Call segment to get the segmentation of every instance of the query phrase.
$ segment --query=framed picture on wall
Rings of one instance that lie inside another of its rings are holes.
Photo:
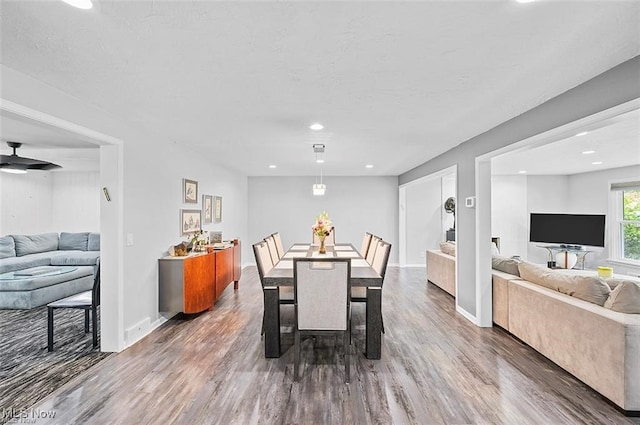
[[[183,199],[184,203],[193,203],[198,204],[198,182],[190,179],[183,178]]]
[[[214,223],[218,223],[222,221],[222,197],[220,196],[214,196],[213,199],[213,221]]]
[[[201,228],[201,210],[187,209],[182,209],[180,215],[181,235],[187,235],[199,231]]]
[[[202,219],[204,224],[212,223],[213,219],[213,196],[209,195],[202,195]]]

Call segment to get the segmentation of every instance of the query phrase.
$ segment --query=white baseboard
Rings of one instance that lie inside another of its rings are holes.
[[[471,314],[465,310],[457,304],[456,305],[456,311],[468,320],[470,321],[477,326],[478,326],[478,324],[475,316]]]
[[[425,268],[426,270],[426,264],[419,263],[417,264],[405,264],[404,266],[400,266],[398,267],[405,268]],[[397,264],[396,265],[397,267]]]

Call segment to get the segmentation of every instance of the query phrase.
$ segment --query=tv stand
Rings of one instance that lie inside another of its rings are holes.
[[[550,245],[538,246],[538,247],[547,249],[551,257],[555,260],[557,253],[572,253],[576,254],[577,258],[577,262],[574,268],[578,268],[584,271],[585,262],[585,258],[589,253],[594,251],[586,250],[583,246],[577,245],[567,245],[564,244],[560,245]]]

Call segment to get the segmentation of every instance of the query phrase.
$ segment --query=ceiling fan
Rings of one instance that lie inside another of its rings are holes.
[[[62,167],[61,166],[45,161],[18,156],[16,153],[16,149],[21,147],[22,143],[7,141],[8,146],[13,149],[13,155],[0,155],[0,171],[11,173],[22,174],[27,172],[27,170],[50,170]]]

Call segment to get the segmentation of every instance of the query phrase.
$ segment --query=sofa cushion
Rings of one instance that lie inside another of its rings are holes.
[[[511,258],[504,257],[497,255],[492,255],[492,269],[498,270],[512,275],[521,276],[518,268],[519,261],[515,259]]]
[[[46,252],[44,253],[32,254],[28,256],[18,257],[12,257],[3,259],[0,262],[0,273],[5,273],[34,267],[50,265],[51,257],[51,252]]]
[[[100,251],[100,233],[89,233],[88,238],[88,245],[87,250],[90,251]]]
[[[59,251],[58,253],[54,253],[51,258],[51,265],[56,266],[76,266],[97,265],[100,253],[96,251]]]
[[[13,237],[9,236],[0,237],[0,259],[15,257],[16,255],[15,247],[15,243]]]
[[[59,238],[57,233],[43,233],[45,234],[29,235],[11,235],[15,242],[16,256],[20,257],[25,255],[57,250],[58,246]]]
[[[591,276],[569,275],[562,274],[548,268],[530,263],[523,262],[519,264],[520,277],[528,281],[592,303],[602,306],[608,298],[611,290],[605,281],[598,277]]]
[[[455,256],[455,243],[449,242],[440,242],[440,250],[444,253],[451,256]]]
[[[604,305],[604,307],[615,311],[623,313],[640,314],[640,283],[635,282],[633,281],[623,280],[618,283],[614,290],[612,291]]]
[[[607,283],[601,278],[594,276],[576,276],[562,275],[558,274],[560,280],[558,284],[560,292],[598,305],[603,306],[609,297],[611,290]]]
[[[87,251],[88,239],[89,232],[73,233],[61,232],[59,238],[58,250],[74,250]]]
[[[532,263],[524,262],[518,263],[519,274],[521,278],[530,282],[558,291],[559,289],[557,282],[553,277],[552,270]]]

